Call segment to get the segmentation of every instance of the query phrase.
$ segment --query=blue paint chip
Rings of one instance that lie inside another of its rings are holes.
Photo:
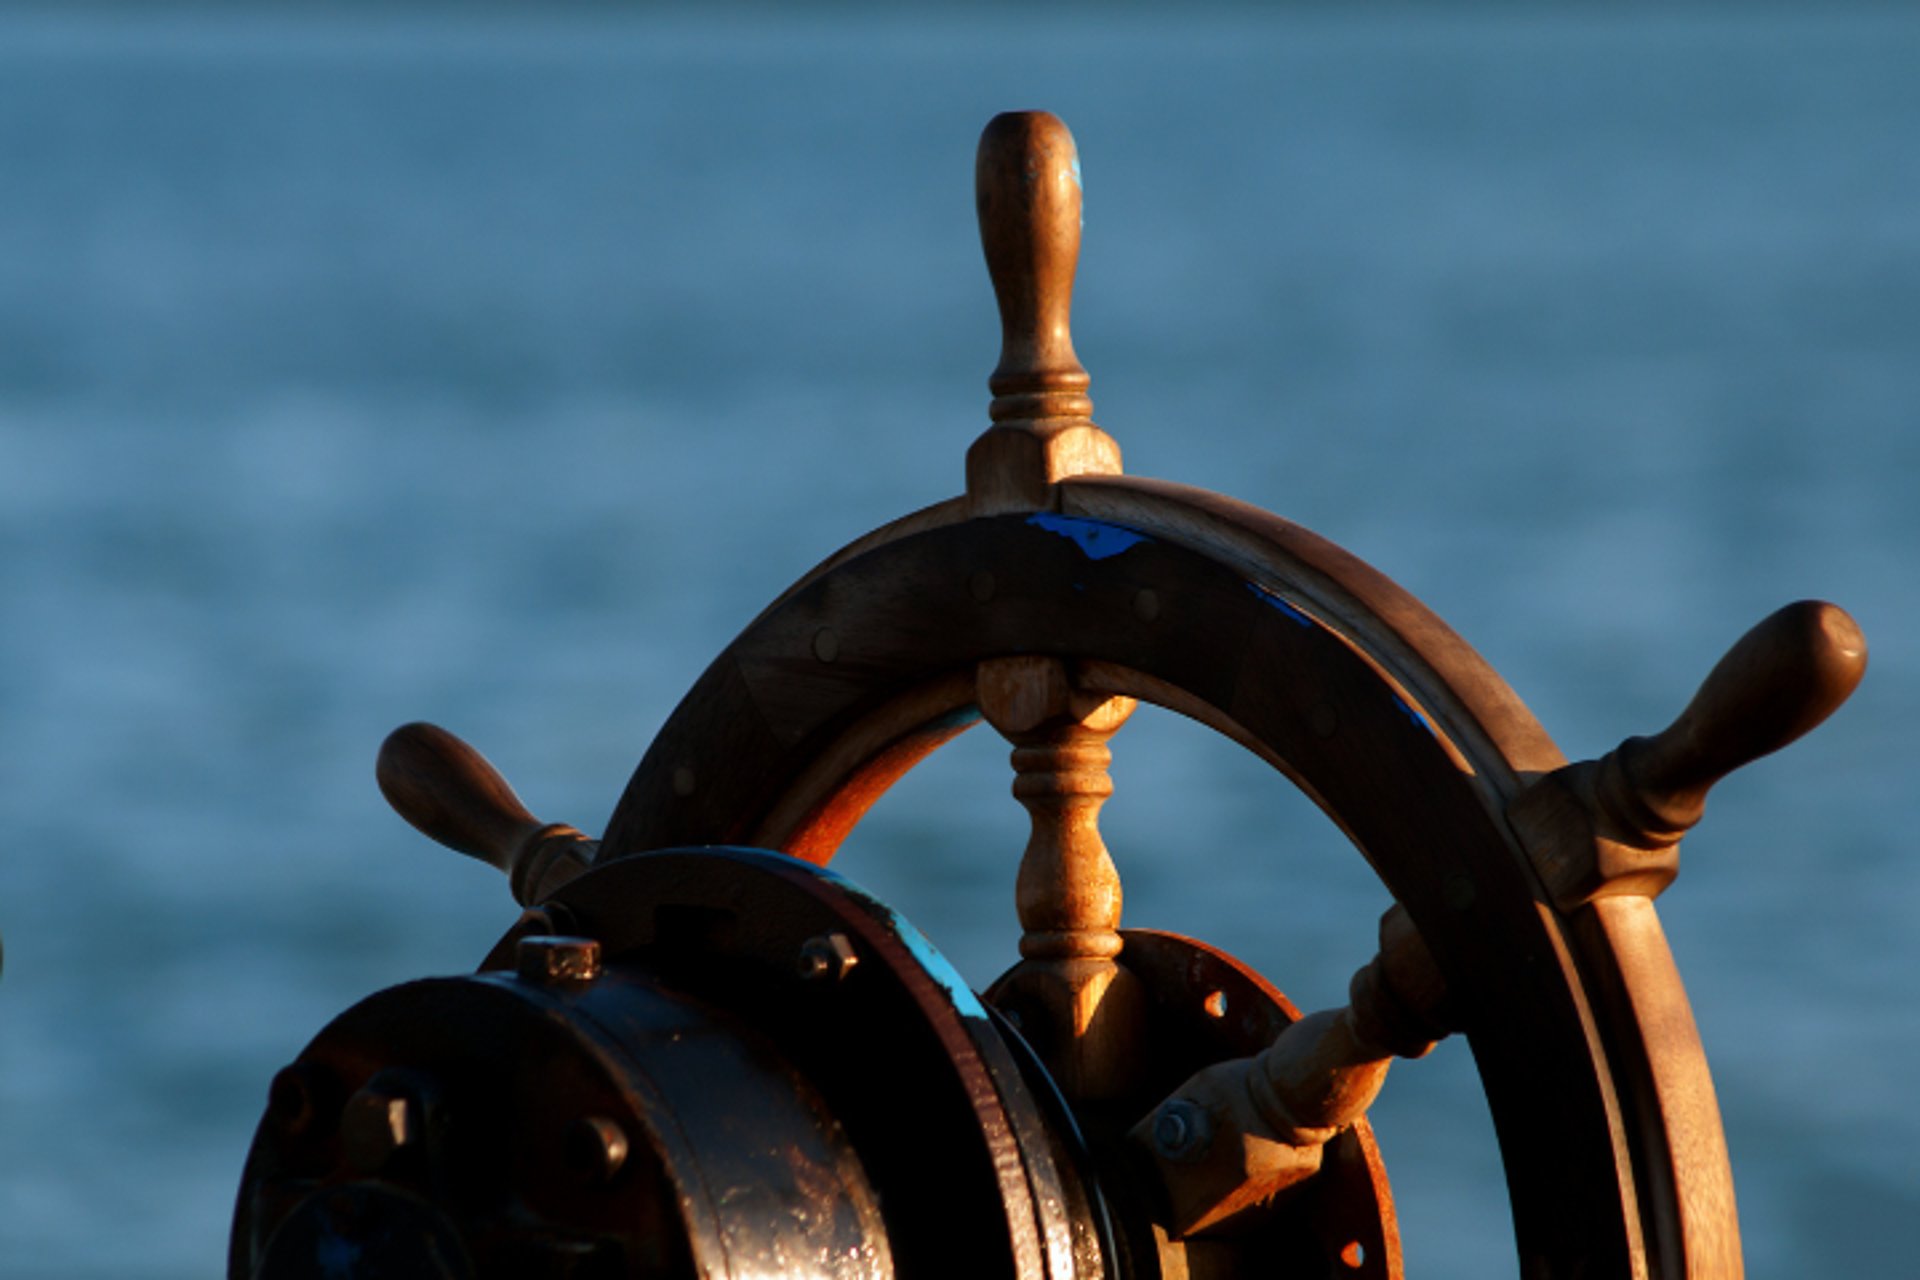
[[[740,847],[727,848],[730,855],[772,866],[801,869],[837,887],[877,916],[913,956],[924,973],[945,990],[956,1011],[965,1018],[986,1019],[986,1011],[980,999],[957,970],[911,922],[839,872],[805,862],[785,854]]]
[[[956,1011],[966,1017],[985,1019],[986,1012],[979,998],[953,966],[919,930],[898,913],[868,898],[881,911],[895,935],[913,955],[923,971],[946,991]]]
[[[1095,520],[1048,513],[1036,513],[1028,518],[1027,523],[1073,541],[1090,560],[1099,561],[1122,554],[1138,544],[1150,541],[1145,535],[1122,526]]]
[[[1437,733],[1424,715],[1395,693],[1393,700],[1395,706],[1413,722],[1432,736],[1438,737]]]
[[[1312,627],[1315,621],[1277,594],[1255,583],[1249,582],[1245,585],[1264,603],[1280,612],[1298,625],[1305,627]]]

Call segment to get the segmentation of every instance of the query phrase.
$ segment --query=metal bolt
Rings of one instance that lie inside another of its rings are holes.
[[[313,1070],[308,1064],[296,1062],[282,1069],[274,1078],[269,1087],[268,1113],[281,1132],[296,1138],[308,1131],[314,1122],[316,1111],[314,1092]]]
[[[519,977],[544,985],[592,982],[600,973],[600,945],[595,939],[573,936],[537,935],[519,939],[516,950],[516,966]]]
[[[1133,610],[1137,618],[1146,622],[1153,622],[1160,616],[1161,606],[1157,593],[1150,588],[1142,588],[1136,594],[1133,601]]]
[[[380,1169],[401,1150],[416,1143],[419,1138],[419,1119],[417,1106],[411,1099],[384,1086],[371,1084],[350,1098],[342,1114],[341,1137],[347,1161],[356,1172],[371,1173]]]
[[[629,1153],[629,1140],[623,1128],[614,1120],[604,1116],[590,1116],[578,1119],[569,1126],[563,1138],[563,1160],[569,1168],[591,1182],[609,1182],[623,1165]]]
[[[1212,1138],[1212,1121],[1207,1111],[1191,1100],[1176,1097],[1164,1103],[1157,1112],[1153,1132],[1154,1142],[1159,1153],[1167,1159],[1184,1162],[1196,1161],[1204,1153]]]
[[[969,593],[976,602],[984,604],[990,602],[996,594],[997,584],[994,574],[984,570],[973,573],[969,579]]]
[[[817,660],[826,664],[831,664],[836,660],[839,653],[839,641],[835,632],[830,627],[821,627],[815,633],[812,640],[812,651]]]
[[[807,939],[800,948],[796,963],[797,970],[801,978],[808,981],[840,981],[858,964],[859,957],[845,933],[833,932]]]

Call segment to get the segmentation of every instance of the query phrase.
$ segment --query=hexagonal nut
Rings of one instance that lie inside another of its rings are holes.
[[[802,979],[811,982],[836,982],[844,979],[859,962],[859,957],[850,939],[843,933],[837,931],[808,938],[802,945],[796,958],[796,970]]]
[[[631,1146],[625,1130],[616,1120],[603,1115],[580,1117],[569,1125],[561,1140],[563,1161],[572,1172],[590,1184],[610,1182],[627,1160]]]
[[[1182,1098],[1172,1098],[1163,1103],[1152,1116],[1152,1136],[1155,1149],[1165,1159],[1182,1162],[1195,1161],[1203,1157],[1212,1140],[1213,1128],[1211,1115],[1195,1102]]]
[[[589,983],[598,977],[601,970],[601,949],[598,941],[590,938],[558,935],[535,935],[520,939],[516,946],[516,970],[521,978],[543,985]]]

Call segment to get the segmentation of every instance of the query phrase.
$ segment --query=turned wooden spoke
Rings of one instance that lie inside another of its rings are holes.
[[[1444,982],[1408,914],[1397,904],[1381,919],[1379,952],[1351,980],[1349,1005],[1300,1017],[1258,1055],[1219,1063],[1198,1072],[1135,1127],[1132,1139],[1151,1152],[1172,1211],[1171,1232],[1180,1237],[1235,1229],[1241,1218],[1321,1170],[1323,1147],[1340,1132],[1360,1121],[1383,1085],[1393,1057],[1420,1057],[1452,1029]]]
[[[1066,665],[1048,656],[1018,656],[985,660],[976,670],[977,696],[983,716],[1013,744],[1014,794],[1030,814],[1031,831],[1016,879],[1016,906],[1024,932],[1019,946],[1023,962],[1008,976],[1006,989],[1040,1014],[1045,1024],[1028,1030],[1071,1098],[1115,1097],[1130,1080],[1127,1038],[1141,1025],[1138,984],[1115,961],[1121,950],[1121,879],[1098,829],[1098,811],[1112,792],[1107,741],[1134,711],[1133,699],[1086,694],[1074,688]]]

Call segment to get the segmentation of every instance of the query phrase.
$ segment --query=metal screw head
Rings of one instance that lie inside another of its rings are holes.
[[[348,1164],[359,1173],[372,1173],[383,1167],[400,1151],[419,1142],[419,1113],[414,1101],[383,1086],[368,1085],[350,1098],[341,1116],[341,1139]]]
[[[837,931],[807,939],[801,946],[796,962],[797,971],[804,980],[815,982],[840,981],[857,965],[859,958],[846,934]]]
[[[1207,1111],[1191,1100],[1176,1097],[1164,1103],[1156,1113],[1153,1132],[1155,1146],[1159,1153],[1167,1159],[1184,1162],[1196,1160],[1204,1154],[1212,1138],[1212,1121]]]
[[[296,1062],[282,1069],[271,1082],[268,1098],[268,1114],[283,1134],[296,1137],[307,1132],[316,1120],[315,1083],[310,1064]]]
[[[580,1118],[571,1123],[563,1137],[563,1159],[569,1168],[590,1182],[603,1183],[611,1180],[623,1165],[629,1153],[629,1140],[622,1126],[612,1118],[596,1115]]]
[[[544,985],[592,982],[600,973],[600,943],[592,938],[551,935],[534,935],[519,940],[516,949],[516,968],[520,977]]]

